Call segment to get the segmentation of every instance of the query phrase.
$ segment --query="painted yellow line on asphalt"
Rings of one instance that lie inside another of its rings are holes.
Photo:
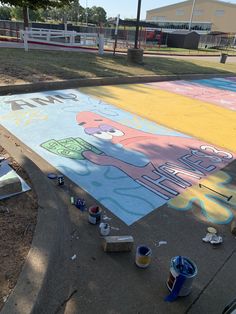
[[[226,148],[234,152],[236,151],[236,112],[212,104],[197,100],[184,96],[161,90],[154,89],[148,86],[141,84],[133,85],[103,86],[95,87],[81,88],[80,91],[94,96],[106,102],[138,115],[175,130],[179,131],[220,147]]]

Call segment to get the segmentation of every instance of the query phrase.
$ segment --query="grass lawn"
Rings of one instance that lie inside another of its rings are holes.
[[[236,71],[236,62],[232,63],[220,64],[219,60],[210,62],[205,60],[183,59],[156,57],[149,56],[144,58],[144,65],[137,65],[129,64],[125,55],[116,55],[114,58],[110,53],[100,57],[94,53],[67,52],[61,51],[30,50],[28,53],[21,49],[0,48],[0,57],[1,61],[0,66],[0,85],[5,85],[17,83],[62,80],[81,78],[110,77],[117,76],[152,75],[191,74],[224,74],[235,75]]]

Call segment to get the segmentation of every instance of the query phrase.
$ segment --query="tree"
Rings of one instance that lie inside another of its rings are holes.
[[[35,10],[29,9],[29,19],[32,21],[38,21],[42,22],[46,20],[45,19],[43,13],[44,11],[41,9]],[[12,7],[11,10],[11,17],[15,19],[16,20],[22,20],[23,18],[23,12],[21,7]]]
[[[90,10],[90,14],[89,21],[92,21],[90,22],[96,24],[105,23],[107,19],[106,15],[106,11],[101,7],[99,7],[93,6]]]
[[[70,5],[66,5],[60,8],[53,8],[49,10],[47,10],[48,18],[49,18],[56,21],[68,20],[67,21],[78,23],[78,21],[86,23],[84,22],[88,21],[89,23],[96,24],[105,23],[107,19],[106,18],[106,12],[102,7],[98,7],[94,6],[86,9],[80,5],[78,0],[75,0],[70,3]],[[86,16],[86,12],[87,14],[87,19]]]
[[[24,21],[24,27],[28,27],[29,26],[28,17],[28,10],[27,8],[34,10],[36,10],[40,8],[46,9],[50,7],[60,7],[64,5],[68,5],[73,1],[71,0],[56,0],[58,1],[52,0],[1,0],[1,3],[9,4],[9,5],[17,7],[18,6],[22,8]]]
[[[79,20],[81,21],[85,11],[85,9],[81,6],[80,5],[78,0],[75,0],[71,2],[70,5],[66,5],[60,8],[52,8],[46,11],[45,12],[43,15],[46,19],[50,19],[56,21],[63,21],[68,20],[66,21],[74,22],[77,24]]]
[[[91,10],[92,8],[92,13],[93,13],[92,17],[93,23],[97,24],[102,23],[106,23],[107,19],[107,14],[105,10],[101,7],[92,7]]]
[[[84,12],[84,8],[80,5],[78,0],[74,0],[74,1],[70,3],[70,5],[65,6],[64,9],[64,14],[66,14],[67,18],[68,21],[75,22],[77,24],[79,20],[79,17],[82,16],[83,12]]]
[[[1,6],[0,9],[0,19],[3,20],[10,20],[11,18],[11,8],[6,6]]]

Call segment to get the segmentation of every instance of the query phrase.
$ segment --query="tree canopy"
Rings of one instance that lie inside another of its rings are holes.
[[[13,6],[23,7],[27,7],[33,9],[43,8],[54,7],[59,7],[61,6],[68,5],[72,2],[74,1],[70,0],[47,0],[1,0],[1,3],[7,4]]]
[[[3,20],[10,20],[11,18],[11,8],[6,6],[1,6],[0,9],[0,19]]]
[[[83,23],[89,23],[98,25],[106,23],[107,19],[107,15],[105,10],[101,7],[94,6],[85,8],[81,6],[79,0],[62,0],[58,1],[50,0],[35,1],[23,0],[2,0],[6,3],[11,6],[6,5],[0,6],[0,19],[11,20],[12,18],[16,20],[20,20],[24,19],[25,27],[29,26],[28,25],[28,16],[31,21],[37,21],[44,22],[48,21],[59,22],[69,22],[78,24],[78,22]],[[44,8],[45,5],[47,9]]]
[[[1,3],[16,7],[21,7],[24,20],[24,26],[25,28],[29,26],[28,13],[28,9],[36,10],[41,8],[46,9],[50,7],[58,7],[66,5],[68,5],[72,2],[74,1],[70,0],[1,0]]]
[[[90,8],[89,7],[88,14],[88,21],[91,23],[99,24],[100,22],[105,23],[107,19],[106,15],[106,11],[101,7],[92,6],[94,7]]]

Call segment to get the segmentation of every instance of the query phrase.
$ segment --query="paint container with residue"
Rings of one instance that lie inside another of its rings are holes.
[[[109,224],[107,223],[101,222],[103,223],[100,223],[99,228],[100,230],[100,234],[103,236],[108,236],[110,234],[111,228]]]
[[[189,259],[190,258],[180,256],[176,256],[171,259],[170,272],[169,277],[167,281],[167,286],[171,293],[168,297],[167,295],[166,301],[173,301],[179,296],[185,296],[189,295],[192,289],[192,285],[193,281],[197,274],[197,267],[195,263]]]
[[[76,207],[82,211],[85,211],[86,207],[86,204],[84,199],[77,198],[75,204]]]
[[[101,210],[98,205],[97,207],[95,204],[95,206],[91,206],[88,211],[88,220],[91,224],[95,224],[94,225],[99,223],[101,219]]]
[[[138,267],[143,268],[147,268],[149,265],[151,261],[152,252],[150,248],[146,246],[142,245],[142,246],[137,247],[136,252],[135,262]]]
[[[59,175],[57,178],[58,182],[59,187],[60,186],[64,185],[64,179],[63,175]]]

